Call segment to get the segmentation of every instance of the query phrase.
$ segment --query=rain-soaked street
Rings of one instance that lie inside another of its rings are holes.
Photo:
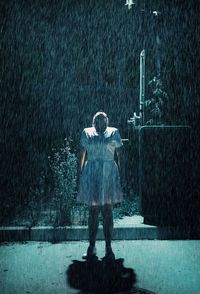
[[[144,293],[171,294],[199,294],[200,288],[200,270],[199,266],[200,254],[200,241],[187,240],[181,241],[135,240],[137,241],[113,241],[113,248],[116,255],[116,259],[124,258],[124,267],[134,269],[137,279],[137,283],[135,289],[144,289],[150,292],[129,292],[132,293]],[[0,281],[1,293],[8,294],[24,294],[28,293],[35,294],[39,293],[46,294],[62,294],[81,293],[77,290],[70,288],[67,282],[68,279],[67,272],[69,265],[72,264],[72,260],[77,260],[81,261],[82,254],[87,249],[87,242],[64,242],[57,244],[51,244],[47,242],[29,242],[26,244],[14,243],[0,246]],[[104,255],[104,241],[97,241],[97,251],[100,260]]]

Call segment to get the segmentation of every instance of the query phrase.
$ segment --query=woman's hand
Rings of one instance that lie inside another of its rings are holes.
[[[86,154],[86,151],[83,147],[83,149],[81,149],[80,154],[80,170],[81,172],[85,161]]]

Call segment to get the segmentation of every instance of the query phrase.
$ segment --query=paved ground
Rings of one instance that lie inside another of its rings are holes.
[[[138,281],[136,286],[155,292],[157,294],[200,294],[200,241],[190,240],[176,241],[142,240],[113,241],[113,249],[117,258],[124,258],[124,266],[133,268],[136,273]],[[25,293],[50,294],[65,294],[78,293],[77,290],[70,289],[66,282],[66,271],[73,259],[81,260],[82,253],[87,249],[87,241],[75,241],[73,242],[65,242],[54,244],[46,242],[10,243],[4,244],[0,246],[0,293],[5,294],[21,294]],[[104,256],[104,241],[97,241],[97,249],[99,258]]]

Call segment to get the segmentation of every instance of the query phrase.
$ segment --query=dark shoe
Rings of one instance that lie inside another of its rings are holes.
[[[88,250],[87,248],[87,253],[84,253],[82,257],[84,259],[88,259],[92,257],[95,257],[96,255],[96,248],[93,246],[89,245]]]
[[[115,256],[112,250],[111,246],[106,246],[106,252],[105,257],[113,260],[115,259]]]

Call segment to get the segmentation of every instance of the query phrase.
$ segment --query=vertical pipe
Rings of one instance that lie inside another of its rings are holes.
[[[141,191],[142,179],[142,171],[141,152],[141,143],[142,145],[141,139],[142,133],[141,135],[142,130],[142,126],[144,126],[145,120],[144,106],[145,96],[145,50],[143,49],[140,55],[140,116],[141,126],[138,130],[138,138],[139,156],[139,207],[140,213],[142,213],[142,209],[141,205],[142,199]]]
[[[144,48],[141,52],[140,57],[140,113],[141,121],[141,125],[144,125],[145,120],[144,115],[144,108],[145,92],[145,52]]]
[[[138,176],[139,192],[139,201],[138,205],[139,213],[142,214],[142,191],[141,187],[142,183],[142,170],[141,153],[141,133],[142,129],[141,126],[138,130],[138,147],[139,159],[138,172]]]

